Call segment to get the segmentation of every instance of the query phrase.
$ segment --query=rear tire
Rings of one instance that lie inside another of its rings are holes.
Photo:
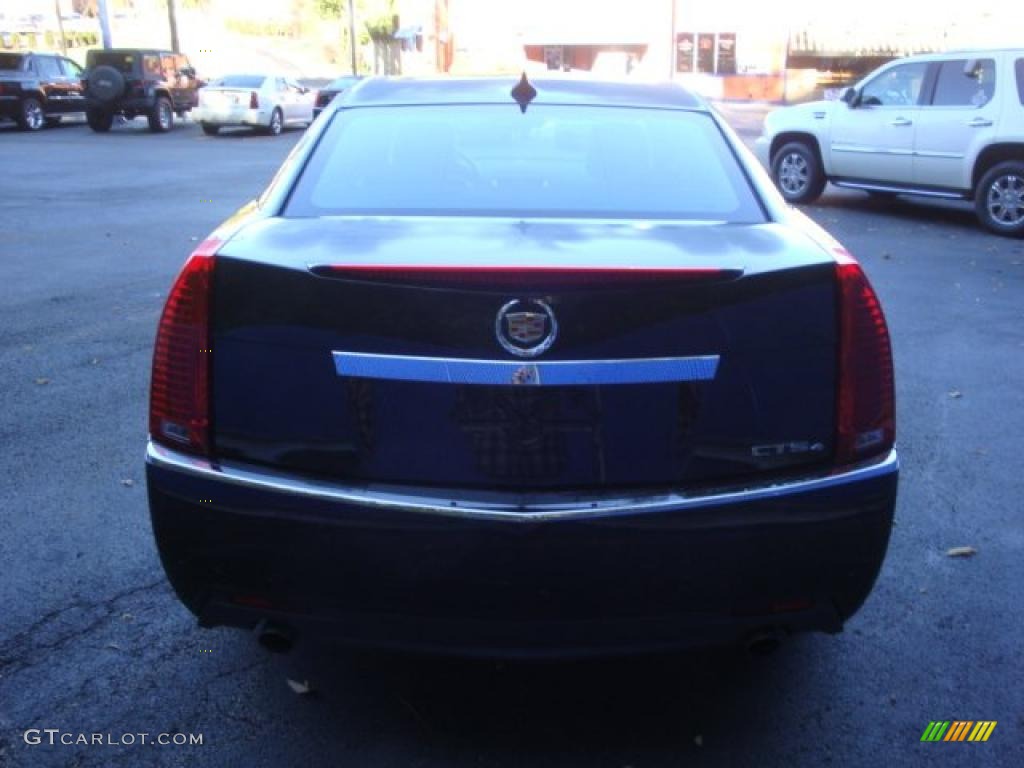
[[[87,123],[94,132],[101,133],[108,132],[112,126],[113,120],[113,114],[101,110],[89,109],[86,114]]]
[[[204,134],[208,136],[216,136],[219,132],[221,126],[207,123],[201,123],[201,128]]]
[[[280,135],[283,129],[283,115],[280,109],[275,108],[272,113],[269,125],[264,131],[267,135],[276,136]]]
[[[976,215],[983,226],[994,233],[1011,237],[1024,237],[1024,163],[1017,161],[1008,161],[996,165],[985,174],[976,189],[975,198]]]
[[[167,97],[161,96],[156,99],[152,109],[147,116],[150,131],[157,133],[165,133],[171,130],[174,121],[172,106],[170,101]]]
[[[771,168],[773,180],[787,202],[798,204],[810,203],[817,199],[823,191],[827,181],[820,161],[814,149],[803,141],[794,141],[786,144],[777,151],[772,159]]]
[[[38,99],[34,97],[25,97],[20,104],[20,110],[17,119],[17,124],[21,130],[30,131],[38,131],[45,125],[45,116],[41,105]]]

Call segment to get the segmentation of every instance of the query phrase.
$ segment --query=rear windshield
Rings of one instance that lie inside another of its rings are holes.
[[[214,81],[211,85],[217,87],[242,88],[260,88],[265,80],[265,76],[251,75],[229,75]]]
[[[0,70],[7,70],[22,71],[27,58],[20,54],[0,53]]]
[[[675,110],[581,106],[534,105],[523,115],[515,104],[355,108],[336,113],[293,190],[284,215],[296,217],[341,214],[370,215],[450,215],[688,219],[747,223],[764,222],[764,213],[720,130],[708,114]]]
[[[137,59],[136,54],[105,51],[90,51],[87,58],[87,62],[90,68],[97,67],[103,65],[112,67],[125,74],[132,74],[134,64]]]

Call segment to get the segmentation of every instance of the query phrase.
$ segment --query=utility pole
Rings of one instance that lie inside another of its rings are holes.
[[[677,25],[677,0],[670,0],[671,8],[671,15],[670,30],[671,38],[669,52],[669,80],[675,79],[676,65],[678,54],[676,35]]]
[[[112,47],[108,12],[106,0],[98,0],[98,10],[103,48],[108,49]]]
[[[176,53],[180,53],[180,49],[177,26],[175,0],[167,0],[168,16],[170,29],[171,47],[172,51]]]
[[[354,0],[348,0],[349,29],[352,75],[357,75],[357,58],[355,30],[355,19]]]
[[[58,25],[60,35],[62,55],[67,55],[67,46],[60,5],[60,0],[55,0],[55,6]]]

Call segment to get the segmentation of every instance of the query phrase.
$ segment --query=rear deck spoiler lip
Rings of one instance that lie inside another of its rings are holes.
[[[297,477],[265,468],[231,462],[217,464],[169,449],[150,440],[147,446],[146,461],[148,466],[196,478],[253,490],[380,510],[527,524],[550,521],[693,511],[777,499],[792,495],[822,491],[883,478],[898,473],[899,463],[896,450],[852,466],[820,471],[804,478],[724,489],[699,495],[671,491],[645,494],[639,491],[628,496],[621,492],[587,495],[565,492],[518,494],[498,492],[368,485],[348,486],[337,483]],[[819,520],[823,515],[846,516],[851,514],[849,505],[840,504],[827,510],[819,506],[785,505],[782,510],[771,506],[761,514],[743,513],[750,524],[802,522],[805,518]]]

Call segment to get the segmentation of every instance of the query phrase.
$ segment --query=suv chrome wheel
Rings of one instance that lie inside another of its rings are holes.
[[[1008,226],[1018,226],[1024,222],[1024,178],[1013,173],[1007,173],[996,178],[988,188],[987,199],[987,206],[990,217],[995,221]]]
[[[809,181],[809,168],[806,159],[799,153],[793,152],[782,157],[779,163],[778,181],[779,185],[786,194],[792,196],[801,195],[807,188]]]
[[[170,130],[173,124],[173,115],[172,106],[168,98],[161,96],[157,98],[148,118],[150,130],[154,132],[166,132]]]
[[[1024,236],[1024,162],[1010,160],[999,164],[989,170],[981,179],[976,189],[975,200],[975,209],[979,220],[987,229],[998,234],[1009,236]]]
[[[19,122],[21,127],[25,130],[36,131],[42,128],[45,120],[45,116],[42,108],[39,102],[34,98],[26,98],[22,103],[22,116]]]
[[[815,148],[804,141],[793,141],[783,146],[773,155],[771,167],[773,180],[788,203],[801,204],[812,202],[820,196],[826,184],[826,178]]]

